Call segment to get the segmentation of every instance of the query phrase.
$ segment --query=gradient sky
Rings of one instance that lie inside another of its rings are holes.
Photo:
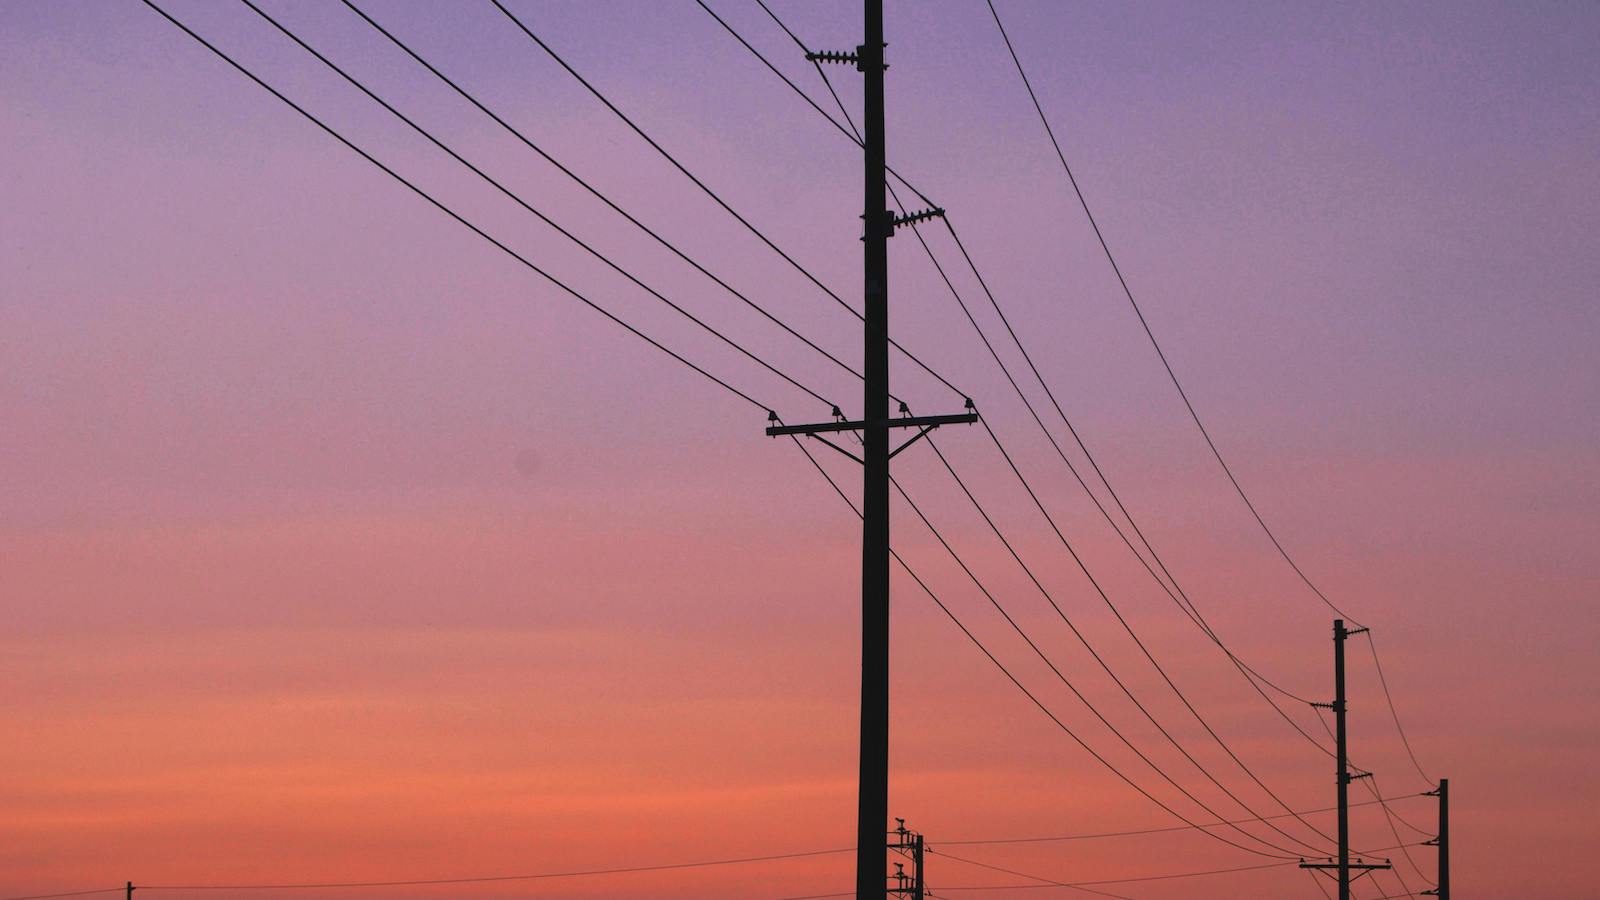
[[[762,437],[763,416],[540,281],[328,138],[136,2],[0,4],[0,715],[0,895],[144,884],[419,879],[594,868],[844,847],[853,842],[858,639],[858,526],[794,446]],[[1594,549],[1600,541],[1600,305],[1600,11],[1594,4],[1060,4],[1007,0],[999,5],[1060,139],[1158,337],[1246,487],[1314,581],[1374,633],[1418,758],[1454,786],[1456,884],[1478,899],[1593,896],[1600,712]],[[949,213],[1090,447],[1200,609],[1243,658],[1302,696],[1330,693],[1329,611],[1297,581],[1232,493],[1119,292],[981,2],[890,2],[889,158]],[[516,2],[531,27],[729,201],[849,300],[859,290],[859,155],[691,2]],[[1100,768],[1023,699],[910,582],[896,577],[891,810],[938,842],[1150,828],[1175,821]],[[371,2],[371,13],[617,201],[836,354],[860,358],[854,320],[734,224],[485,3]],[[975,398],[1128,619],[1229,743],[1296,809],[1332,803],[1330,763],[1273,714],[1142,573],[1055,458],[908,234],[891,246],[894,333]],[[696,332],[427,146],[240,5],[172,0],[170,10],[367,148],[602,304],[799,422],[828,410]],[[634,232],[334,3],[273,1],[266,9],[562,223],[854,414],[860,386]],[[1262,812],[1271,807],[1185,715],[1061,550],[980,430],[950,429],[938,441],[1074,620],[1179,738]],[[1021,575],[925,447],[895,461],[907,489],[1095,703],[1203,800],[1237,815],[1123,700]],[[773,898],[849,889],[851,860],[842,855],[721,869],[401,892],[384,896]],[[1121,748],[1026,651],[902,504],[894,542],[964,620],[1073,728],[1169,803],[1199,814]],[[967,849],[972,857],[1066,881],[1251,865],[1262,860],[1192,834]],[[1352,757],[1395,796],[1426,789],[1395,734],[1364,641],[1351,643]],[[1294,867],[1125,888],[1132,897],[1321,896]],[[847,48],[860,41],[857,3],[787,1],[773,5],[811,46]],[[821,84],[753,1],[712,5],[809,91]],[[894,385],[922,412],[955,411],[960,399],[897,358]],[[935,888],[1016,881],[933,856]],[[970,303],[984,300],[941,229],[928,237]],[[1383,815],[1354,813],[1357,845],[1394,845]],[[1396,803],[1407,820],[1431,828],[1431,800]],[[860,84],[842,67],[834,80],[854,109]]]

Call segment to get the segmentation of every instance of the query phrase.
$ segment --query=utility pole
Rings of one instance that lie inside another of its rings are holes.
[[[1370,777],[1370,773],[1351,774],[1348,759],[1345,674],[1345,643],[1348,637],[1365,632],[1366,628],[1347,630],[1342,619],[1335,619],[1334,624],[1334,644],[1335,700],[1330,704],[1312,704],[1319,707],[1333,709],[1336,722],[1336,782],[1338,859],[1325,863],[1309,863],[1303,860],[1299,864],[1300,869],[1337,870],[1338,900],[1351,900],[1352,869],[1363,875],[1370,871],[1391,868],[1387,860],[1380,864],[1358,860],[1352,864],[1350,857],[1348,786],[1355,778]]]
[[[1435,889],[1423,891],[1425,895],[1436,896],[1443,900],[1450,900],[1449,857],[1448,778],[1441,778],[1436,790],[1427,792],[1427,795],[1438,797],[1438,836],[1425,843],[1438,847],[1437,885]]]
[[[125,896],[126,900],[132,900],[133,893],[136,889],[131,881],[127,881],[125,887]]]
[[[888,889],[888,893],[911,900],[924,900],[926,893],[926,882],[924,868],[924,836],[920,833],[906,829],[904,819],[896,818],[897,828],[888,834],[890,838],[889,849],[910,860],[913,870],[911,875],[905,875],[903,863],[895,863],[896,871],[893,876],[895,884]]]
[[[940,425],[978,420],[970,398],[964,414],[913,418],[902,403],[900,418],[890,421],[887,243],[897,226],[943,215],[943,209],[932,209],[896,217],[886,206],[883,0],[864,0],[864,42],[853,52],[807,53],[808,62],[853,63],[865,76],[864,125],[864,374],[863,419],[846,422],[837,407],[833,413],[838,421],[814,425],[767,427],[768,436],[803,435],[815,439],[863,464],[862,619],[862,661],[856,891],[857,900],[886,900],[886,849],[884,841],[888,817],[890,513],[889,459]],[[862,457],[828,441],[823,434],[859,430],[862,442]],[[889,430],[896,427],[917,427],[918,433],[899,448],[889,449]]]

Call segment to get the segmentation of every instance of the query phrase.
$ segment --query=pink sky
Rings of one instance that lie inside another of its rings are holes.
[[[764,417],[535,278],[333,142],[138,3],[0,6],[0,712],[0,897],[119,885],[418,879],[597,868],[847,847],[853,839],[860,529],[792,445],[763,438]],[[1313,579],[1375,634],[1417,757],[1454,787],[1455,882],[1476,898],[1583,898],[1593,893],[1600,728],[1597,599],[1600,284],[1600,14],[1581,4],[1099,6],[999,3],[1047,112],[1158,337],[1248,491]],[[1097,458],[1202,611],[1244,659],[1301,694],[1330,693],[1329,613],[1278,558],[1209,456],[1107,268],[981,3],[889,3],[890,161],[945,207]],[[690,2],[515,3],[584,76],[847,300],[859,293],[859,156]],[[896,579],[891,807],[933,842],[1158,828],[1176,821],[1100,768],[1015,691],[909,581]],[[834,353],[859,358],[854,321],[710,204],[488,6],[371,2],[362,6],[624,206]],[[1332,803],[1331,764],[1277,719],[1141,572],[1052,454],[908,234],[891,246],[894,333],[973,396],[1127,618],[1230,744],[1297,810]],[[660,289],[856,414],[860,386],[637,234],[413,65],[338,4],[267,2],[272,13],[544,210]],[[439,155],[239,5],[172,0],[174,14],[540,264],[796,422],[828,410],[696,332]],[[1075,622],[1177,737],[1260,811],[1271,808],[1164,688],[1056,542],[980,430],[950,429],[938,441]],[[896,459],[897,475],[1003,601],[1117,725],[1208,804],[1238,814],[1147,725],[1073,640],[924,447]],[[387,896],[776,898],[849,889],[848,854],[725,868],[395,892]],[[894,542],[957,613],[1073,728],[1170,804],[1202,816],[1122,749],[1012,634],[902,505]],[[1190,834],[950,850],[1068,882],[1249,865],[1263,860]],[[1397,737],[1362,640],[1351,644],[1352,756],[1396,796],[1425,790]],[[1292,867],[1114,889],[1144,899],[1321,895]],[[856,3],[774,3],[804,40],[831,49],[859,41]],[[821,85],[754,2],[711,4],[810,91]],[[922,412],[954,411],[960,399],[897,359],[894,385]],[[933,856],[935,888],[1013,880]],[[946,237],[927,234],[970,303],[985,303]],[[1358,846],[1395,844],[1381,814],[1354,813]],[[1395,809],[1431,828],[1431,801],[1406,798]],[[834,78],[854,108],[855,73]]]

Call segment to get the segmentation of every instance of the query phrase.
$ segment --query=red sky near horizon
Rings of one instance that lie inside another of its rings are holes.
[[[165,890],[161,887],[418,880],[576,871],[845,849],[853,842],[859,642],[858,521],[792,444],[763,437],[765,415],[642,343],[427,206],[137,2],[0,5],[0,265],[0,898],[137,884],[154,897],[789,898],[849,890],[850,853],[631,874],[379,889]],[[1192,399],[1263,515],[1314,581],[1375,637],[1405,730],[1427,776],[1451,778],[1456,885],[1485,900],[1590,897],[1600,791],[1595,547],[1600,536],[1599,404],[1600,12],[1581,4],[1068,6],[1007,0],[996,4],[1119,263]],[[1300,698],[1329,699],[1333,616],[1277,555],[1208,452],[1105,262],[983,3],[888,3],[889,160],[943,208],[1094,456],[1202,615],[1241,658]],[[1322,896],[1293,860],[1242,851],[1191,831],[1018,844],[955,843],[1158,829],[1181,823],[1098,764],[1013,687],[909,578],[895,573],[891,809],[929,837],[932,887],[971,900],[1018,896],[1024,880],[967,859],[1140,899]],[[927,446],[896,457],[896,477],[992,592],[1089,701],[1193,799],[1122,746],[1015,634],[902,501],[895,501],[894,545],[952,611],[1076,734],[1163,803],[1196,820],[1279,812],[1170,692],[1058,541],[981,428],[946,428],[935,440],[1062,610],[1172,735],[1247,805],[1236,805],[1139,715],[995,538]],[[859,153],[693,3],[526,2],[511,7],[620,108],[848,302],[860,293]],[[859,324],[691,186],[487,3],[372,2],[358,4],[577,172],[716,273],[848,363],[859,359]],[[1294,810],[1332,805],[1332,762],[1280,718],[1142,570],[1044,440],[910,233],[892,243],[892,328],[897,338],[972,397],[1125,619],[1229,746]],[[793,422],[827,418],[828,408],[690,327],[430,147],[241,5],[175,0],[161,5],[279,89],[564,281]],[[335,3],[269,2],[263,8],[538,207],[651,284],[855,415],[860,385],[636,232]],[[1368,804],[1353,812],[1354,843],[1397,864],[1358,898],[1421,891],[1435,870],[1426,837],[1435,809],[1393,723],[1364,638],[1350,643],[1352,760],[1372,772],[1403,822]],[[1079,456],[946,232],[929,227],[929,246],[1077,465]],[[709,4],[820,102],[832,102],[791,42],[753,1]],[[808,45],[844,49],[860,41],[858,3],[771,3]],[[897,356],[893,385],[920,414],[958,410],[962,398]],[[854,494],[854,465],[821,448],[818,460]],[[1289,716],[1320,741],[1315,713],[1290,700]],[[829,70],[854,115],[856,73]],[[1241,871],[1168,881],[1119,880],[1217,869]]]

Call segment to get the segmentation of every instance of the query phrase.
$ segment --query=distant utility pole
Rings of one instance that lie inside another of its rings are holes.
[[[1441,778],[1437,789],[1426,794],[1438,797],[1438,836],[1425,843],[1438,847],[1437,885],[1435,889],[1423,891],[1424,895],[1436,896],[1442,900],[1449,900],[1450,895],[1449,860],[1449,827],[1448,808],[1449,782],[1447,778]]]
[[[126,900],[132,900],[133,893],[136,889],[132,882],[128,881],[125,886],[125,896]]]
[[[1337,870],[1338,900],[1351,900],[1352,869],[1364,875],[1367,871],[1392,868],[1387,860],[1382,863],[1369,863],[1361,859],[1353,863],[1350,859],[1348,786],[1355,778],[1370,777],[1370,773],[1350,774],[1347,750],[1346,696],[1345,679],[1345,642],[1348,637],[1365,632],[1366,628],[1347,630],[1342,619],[1335,619],[1334,624],[1335,700],[1330,704],[1312,704],[1319,707],[1333,709],[1336,721],[1336,775],[1338,860],[1321,863],[1300,862],[1299,868],[1321,870]]]
[[[898,218],[886,206],[883,0],[864,0],[865,38],[854,52],[807,53],[808,61],[853,64],[865,75],[864,128],[864,310],[865,338],[863,420],[844,422],[841,411],[834,409],[837,421],[812,425],[768,427],[767,435],[807,435],[864,464],[862,571],[862,667],[856,892],[858,900],[886,900],[886,848],[884,842],[888,817],[888,799],[890,516],[889,458],[942,424],[972,423],[978,419],[969,398],[966,414],[912,418],[902,404],[902,417],[890,421],[887,241],[898,226],[944,214],[936,208]],[[824,434],[859,430],[863,442],[861,458],[824,438]],[[917,427],[918,433],[895,451],[889,448],[890,428]]]
[[[887,848],[910,860],[913,871],[909,876],[904,871],[904,863],[895,863],[894,884],[888,888],[888,893],[912,900],[924,900],[926,892],[926,882],[924,868],[924,839],[922,834],[908,830],[905,826],[905,820],[896,818],[897,828],[889,833],[890,841]]]

